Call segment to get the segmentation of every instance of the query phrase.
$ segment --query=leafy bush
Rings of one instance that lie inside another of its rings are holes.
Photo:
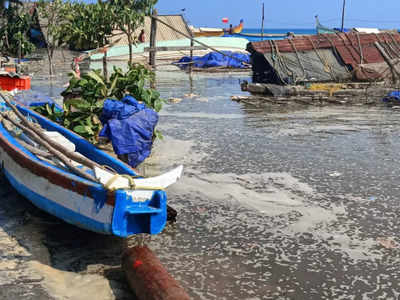
[[[147,87],[154,79],[154,73],[138,63],[130,66],[126,74],[120,69],[114,67],[114,71],[111,76],[110,81],[106,81],[102,75],[100,70],[91,71],[78,78],[74,72],[70,74],[71,77],[69,87],[60,94],[64,96],[64,112],[60,112],[55,106],[48,105],[36,108],[35,110],[51,119],[60,123],[65,127],[81,135],[93,143],[95,143],[102,126],[99,118],[102,112],[103,104],[106,98],[117,100],[121,100],[125,95],[130,95],[136,98],[140,102],[145,103],[147,107],[151,108],[158,112],[161,110],[164,100],[160,99],[160,95],[156,90]],[[155,137],[162,137],[161,133],[156,130]]]

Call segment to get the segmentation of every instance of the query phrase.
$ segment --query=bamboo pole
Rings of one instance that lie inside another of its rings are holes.
[[[149,63],[153,68],[155,67],[156,47],[156,38],[157,28],[157,24],[156,20],[159,20],[156,18],[158,14],[156,9],[154,9],[152,13],[151,23],[150,42],[150,50],[151,48],[149,55]]]
[[[90,168],[98,167],[101,168],[101,166],[95,162],[83,156],[77,154],[58,143],[50,139],[42,132],[35,127],[31,125],[31,124],[25,117],[7,98],[1,91],[0,96],[15,113],[24,125],[29,128],[35,133],[43,140],[50,144],[54,148],[62,153],[67,157],[73,160],[89,167]]]
[[[47,141],[41,138],[35,131],[30,128],[26,127],[20,123],[17,122],[2,112],[0,112],[0,115],[5,119],[9,121],[15,126],[19,128],[23,131],[29,134],[32,139],[36,142],[44,147],[51,153],[56,157],[62,161],[72,172],[86,179],[97,182],[97,181],[94,177],[89,174],[84,172],[78,168],[75,167],[71,162],[69,158],[59,151],[51,146]]]
[[[264,36],[264,3],[263,1],[262,8],[262,17],[261,32],[261,40],[263,40]]]
[[[341,28],[341,32],[344,32],[344,26],[345,10],[346,2],[347,1],[343,0],[342,16]]]

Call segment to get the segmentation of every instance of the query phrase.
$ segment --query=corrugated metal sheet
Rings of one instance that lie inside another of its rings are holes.
[[[342,81],[351,78],[352,75],[347,71],[346,67],[339,63],[332,50],[328,49],[322,49],[317,52],[311,51],[294,53],[282,53],[278,56],[271,53],[265,53],[264,56],[272,67],[276,70],[283,82],[290,83],[295,83],[301,81]]]
[[[344,46],[357,48],[360,44],[365,45],[372,44],[377,41],[381,43],[388,44],[394,48],[399,48],[400,44],[400,33],[385,32],[378,34],[350,33],[327,34],[298,36],[290,40],[288,39],[272,41],[271,40],[258,42],[251,42],[249,46],[255,51],[262,53],[272,52],[276,48],[281,52],[295,52],[295,47],[297,51],[312,51],[314,48],[321,49],[331,48],[339,46]]]
[[[380,64],[387,65],[384,58],[381,53],[375,45],[376,42],[380,44],[390,59],[400,58],[400,34],[393,32],[385,32],[377,34],[358,33],[353,33],[322,34],[318,35],[300,36],[295,38],[276,41],[271,41],[253,42],[248,44],[247,49],[252,53],[260,53],[264,55],[273,68],[282,76],[290,77],[290,72],[287,67],[289,66],[289,70],[294,70],[293,76],[294,80],[302,76],[308,80],[327,81],[327,80],[336,81],[342,79],[349,79],[349,73],[342,72],[347,68],[344,66],[350,66],[354,72],[355,77],[364,80],[372,80],[383,79],[385,73],[380,73],[373,68],[368,69],[368,65]],[[326,60],[320,57],[325,50],[329,50],[329,65],[335,66],[328,72],[324,72],[327,68]],[[281,63],[277,64],[271,59],[280,57],[285,58],[280,61],[287,61],[287,65]],[[338,74],[333,75],[332,70],[338,70]],[[307,64],[311,65],[308,70]],[[312,63],[307,62],[306,60],[312,61]],[[305,68],[306,72],[301,71]]]
[[[159,15],[158,17],[159,19],[187,35],[192,35],[182,15]],[[157,26],[156,40],[159,41],[173,40],[184,39],[184,36],[169,28],[165,25],[161,23],[158,23]],[[141,30],[144,29],[145,31],[145,37],[146,41],[150,40],[151,21],[151,17],[146,17],[145,20],[144,27],[140,28],[135,32],[135,36],[138,36]],[[121,38],[121,40],[115,45],[128,45],[128,41],[126,37],[121,31],[117,30],[112,33],[115,35],[111,40],[111,42]]]

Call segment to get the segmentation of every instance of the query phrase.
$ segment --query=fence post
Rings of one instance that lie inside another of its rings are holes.
[[[154,9],[152,13],[151,23],[150,42],[149,62],[150,65],[154,68],[155,68],[156,46],[156,42],[157,24],[157,20],[153,17],[157,17],[158,14],[156,9]]]
[[[189,73],[193,72],[192,71],[193,59],[193,49],[194,45],[193,34],[191,34],[192,37],[190,45],[191,48],[190,53],[190,60],[191,64],[189,64]]]

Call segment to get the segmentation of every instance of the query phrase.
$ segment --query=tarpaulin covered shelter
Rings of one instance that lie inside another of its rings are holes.
[[[269,40],[258,42],[251,42],[246,46],[251,55],[253,74],[253,81],[259,83],[292,84],[303,82],[341,82],[353,80],[358,81],[371,81],[382,80],[391,76],[399,76],[400,72],[397,68],[396,62],[400,57],[400,34],[396,32],[371,33],[371,34],[353,32],[347,33],[305,35],[283,40]]]

